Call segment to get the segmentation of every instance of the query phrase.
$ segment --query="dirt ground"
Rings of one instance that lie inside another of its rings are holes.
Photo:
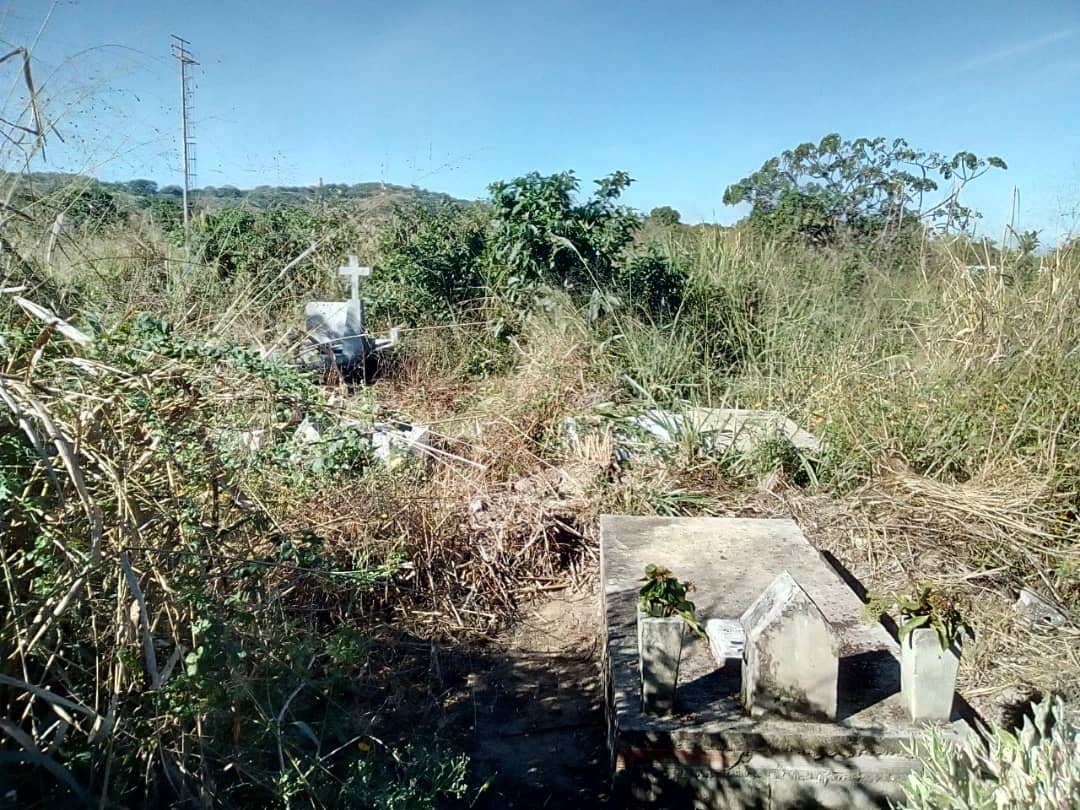
[[[495,808],[578,808],[605,805],[607,798],[607,760],[602,688],[599,675],[600,649],[599,597],[594,583],[578,590],[566,589],[552,592],[524,609],[522,619],[473,664],[465,679],[466,691],[449,713],[448,720],[468,732],[468,750],[477,777],[492,780],[477,806]]]

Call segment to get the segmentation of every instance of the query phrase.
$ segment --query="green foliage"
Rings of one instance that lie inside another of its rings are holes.
[[[898,593],[885,596],[876,595],[869,602],[866,609],[867,615],[875,619],[883,613],[899,613],[901,620],[899,636],[901,643],[914,629],[927,628],[936,631],[942,650],[947,650],[964,636],[970,636],[972,631],[963,616],[953,595],[924,584],[917,586],[907,593]]]
[[[467,773],[469,759],[463,755],[450,756],[408,746],[405,750],[392,752],[393,756],[369,756],[353,762],[330,805],[335,807],[377,810],[432,810],[444,806],[448,800],[463,800],[469,792]]]
[[[728,205],[746,203],[751,206],[750,221],[768,233],[784,238],[799,238],[817,246],[848,238],[896,236],[920,221],[935,223],[947,231],[967,231],[979,213],[959,203],[959,195],[964,186],[993,168],[1006,169],[1005,163],[998,157],[981,158],[965,150],[949,158],[940,154],[914,149],[904,139],[860,138],[846,142],[837,134],[829,134],[818,143],[804,143],[765,162],[761,169],[726,188],[723,200]],[[952,187],[941,199],[933,197],[939,189],[938,179]]]
[[[177,245],[183,244],[183,225],[182,204],[174,199],[163,197],[155,197],[150,202],[148,209],[150,219],[159,227],[163,234],[167,236]]]
[[[642,611],[647,616],[661,618],[679,615],[698,636],[705,637],[704,628],[696,617],[694,603],[688,600],[687,593],[692,587],[689,583],[679,581],[668,569],[649,563],[645,568],[644,586],[639,590],[639,604]]]
[[[48,207],[51,215],[63,214],[65,223],[78,228],[89,229],[98,229],[113,226],[124,220],[124,215],[116,198],[113,194],[97,185],[92,184],[81,186],[72,186],[62,191],[58,197],[48,200]]]
[[[116,685],[109,723],[97,741],[78,726],[50,756],[49,771],[65,783],[92,785],[108,806],[184,803],[193,788],[216,806],[292,806],[321,796],[332,806],[344,784],[352,793],[343,806],[418,807],[462,790],[463,758],[415,756],[420,772],[401,766],[391,752],[367,753],[349,744],[357,732],[346,709],[363,700],[370,650],[357,623],[364,621],[362,596],[396,578],[406,558],[389,544],[352,561],[288,517],[281,500],[305,495],[356,465],[333,465],[356,452],[357,441],[322,451],[328,462],[307,488],[294,485],[287,438],[296,413],[327,415],[322,393],[292,366],[224,341],[192,339],[153,315],[140,314],[98,334],[92,345],[73,357],[71,344],[57,340],[34,358],[36,394],[33,416],[22,424],[5,407],[0,423],[0,507],[5,527],[5,557],[14,565],[5,585],[15,623],[0,631],[0,655],[22,659],[17,675],[81,703],[103,680]],[[0,780],[24,802],[59,800],[62,791],[35,769],[11,767],[10,759],[0,763]],[[20,425],[40,426],[42,418],[68,442],[63,467],[55,460],[55,485]],[[49,605],[50,627],[35,650],[19,649],[24,639],[12,631]],[[25,692],[8,684],[0,693],[5,716],[16,717],[27,704]],[[267,437],[259,452],[238,453],[233,436],[257,429]],[[24,369],[36,347],[9,341],[8,370]],[[170,616],[144,638],[139,631],[137,599],[145,599],[149,616]],[[29,734],[44,730],[48,706],[39,704],[22,724]],[[4,395],[25,409],[29,386],[6,382]],[[95,537],[93,514],[108,522],[103,536]],[[135,575],[127,581],[120,572],[128,557]],[[118,531],[115,514],[131,515]],[[94,544],[100,542],[99,560],[91,561]],[[156,664],[148,663],[148,649],[157,650]],[[50,612],[66,592],[61,610]],[[320,756],[342,748],[331,760]]]
[[[726,448],[720,458],[722,467],[736,477],[760,477],[776,472],[781,473],[785,480],[797,486],[807,486],[817,483],[817,477],[812,460],[804,456],[789,437],[778,431],[764,436],[755,441],[748,452],[738,452],[735,447]]]
[[[661,227],[671,227],[680,223],[681,217],[680,213],[675,209],[669,206],[661,206],[652,209],[648,216],[650,221]]]
[[[618,205],[618,199],[632,181],[627,173],[619,171],[597,181],[593,196],[582,203],[575,199],[580,183],[572,172],[543,176],[535,172],[508,182],[497,182],[490,185],[492,216],[492,253],[498,265],[493,280],[497,289],[513,301],[528,301],[542,285],[586,293],[607,284],[622,251],[629,243],[639,225],[639,218],[630,208]]]
[[[154,195],[157,191],[157,182],[146,179],[135,179],[124,184],[127,191],[133,195],[147,197]]]
[[[613,280],[617,290],[629,304],[640,312],[652,317],[669,317],[680,309],[687,280],[686,275],[652,245],[647,253],[627,259],[616,267]]]
[[[904,787],[906,796],[903,810],[936,810],[947,807],[957,810],[999,810],[1003,808],[1028,808],[1032,810],[1059,810],[1080,807],[1080,731],[1070,719],[1060,698],[1046,697],[1033,707],[1033,717],[1025,717],[1022,728],[1016,733],[997,729],[986,748],[976,735],[968,734],[960,744],[947,740],[940,729],[932,728],[910,752],[923,766],[910,775]]]
[[[487,222],[481,209],[442,204],[433,209],[417,204],[400,207],[380,231],[377,247],[381,258],[365,291],[372,312],[387,313],[391,322],[421,323],[428,320],[443,321],[451,319],[462,307],[483,297],[483,265],[487,236]]]
[[[195,218],[192,229],[192,244],[206,262],[214,266],[222,278],[258,275],[285,264],[302,253],[324,235],[314,213],[302,209],[280,205],[264,210],[242,207],[227,208],[216,212],[204,212]],[[310,260],[305,266],[310,269]]]

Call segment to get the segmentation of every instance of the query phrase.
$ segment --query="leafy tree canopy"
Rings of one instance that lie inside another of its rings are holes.
[[[660,226],[673,226],[679,223],[681,219],[680,213],[675,209],[669,206],[661,206],[652,209],[649,215],[650,220]]]
[[[631,240],[641,221],[633,209],[617,204],[621,193],[634,181],[626,172],[618,171],[597,181],[593,195],[583,202],[576,199],[580,182],[570,171],[547,176],[534,172],[507,182],[497,182],[490,185],[492,216],[492,245],[494,256],[506,267],[508,287],[531,287],[541,283],[570,287],[595,287],[609,279],[622,250]]]
[[[959,202],[961,189],[993,168],[1006,170],[1006,163],[998,157],[981,158],[966,150],[950,157],[913,148],[904,139],[866,138],[845,141],[836,133],[825,136],[819,143],[804,143],[766,161],[760,170],[728,187],[723,198],[725,204],[749,203],[751,222],[781,236],[797,236],[820,245],[845,237],[878,236],[900,233],[905,224],[928,223],[945,230],[969,231],[979,213]]]

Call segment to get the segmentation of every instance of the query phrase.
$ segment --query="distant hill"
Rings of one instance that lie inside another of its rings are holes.
[[[189,198],[193,208],[213,210],[236,205],[247,205],[257,208],[267,208],[277,204],[286,204],[300,207],[351,204],[366,210],[388,209],[396,203],[418,203],[431,206],[441,203],[466,204],[470,202],[414,186],[404,186],[375,182],[352,184],[333,183],[311,186],[279,186],[261,185],[251,189],[243,189],[229,185],[218,187],[209,186],[192,190]],[[159,186],[154,180],[136,179],[124,182],[110,182],[76,174],[37,172],[23,175],[8,174],[2,178],[3,189],[15,185],[15,198],[23,200],[41,200],[77,189],[108,192],[120,208],[137,209],[149,207],[155,200],[181,200],[182,188],[176,185]]]

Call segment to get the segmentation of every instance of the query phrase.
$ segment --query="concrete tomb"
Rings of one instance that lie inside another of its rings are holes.
[[[763,441],[779,437],[789,441],[796,450],[810,457],[816,457],[821,451],[821,443],[816,437],[779,412],[766,410],[691,407],[679,412],[649,410],[630,420],[635,425],[661,444],[675,443],[689,436],[711,451],[731,448],[740,453],[750,452]]]
[[[707,808],[883,807],[902,796],[901,783],[916,764],[905,750],[922,726],[911,720],[900,692],[899,646],[880,624],[863,622],[861,600],[791,520],[602,516],[601,521],[602,618],[605,630],[604,664],[609,742],[615,794],[627,806]],[[660,716],[643,711],[637,629],[637,597],[645,564],[660,564],[696,586],[692,596],[708,639],[686,634],[672,714]],[[947,737],[958,738],[970,732],[969,724],[955,713],[942,727]]]

